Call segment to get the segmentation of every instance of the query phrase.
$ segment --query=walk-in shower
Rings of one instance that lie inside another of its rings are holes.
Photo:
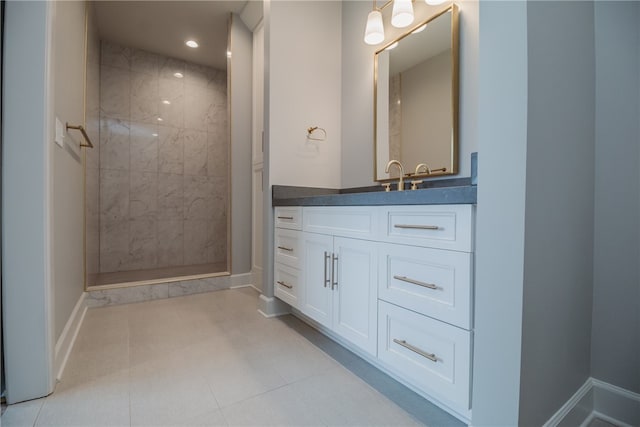
[[[87,21],[86,94],[86,128],[96,147],[86,152],[85,186],[86,200],[86,278],[88,287],[148,283],[227,273],[230,265],[229,218],[230,161],[226,70],[196,56],[185,46],[185,53],[178,56],[164,52],[160,43],[151,48],[130,38],[124,41],[105,30],[111,24],[103,14],[137,14],[142,6],[150,14],[161,13],[159,19],[140,22],[139,32],[144,35],[152,30],[143,22],[150,22],[162,31],[163,22],[180,26],[178,14],[183,13],[189,2],[116,2],[89,2]],[[193,29],[178,29],[185,38],[198,33]],[[207,40],[200,40],[200,45],[208,46]]]

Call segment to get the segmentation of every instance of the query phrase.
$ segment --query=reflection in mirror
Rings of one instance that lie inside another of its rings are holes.
[[[375,54],[375,89],[374,93],[375,127],[375,180],[380,181],[398,178],[397,168],[385,174],[385,167],[390,160],[399,160],[403,165],[407,175],[425,177],[456,174],[458,169],[458,148],[457,133],[458,111],[458,10],[455,4],[438,14],[419,24],[397,40],[392,41],[383,49]]]

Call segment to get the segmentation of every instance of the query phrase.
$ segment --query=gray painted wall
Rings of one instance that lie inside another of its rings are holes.
[[[79,147],[82,138],[80,132],[72,131],[65,136],[65,147],[62,148],[50,141],[53,157],[53,191],[52,195],[53,223],[53,299],[55,332],[54,339],[58,340],[77,302],[84,290],[84,182],[82,158]],[[62,123],[79,124],[84,125],[84,82],[85,60],[85,6],[83,2],[63,2],[51,3],[55,10],[54,27],[53,79],[54,116],[60,119]],[[77,149],[70,148],[74,143]]]
[[[532,1],[527,6],[528,57],[528,105],[526,179],[525,246],[522,350],[519,425],[542,425],[571,397],[590,375],[590,330],[592,303],[594,152],[594,94],[595,74],[593,2],[544,2]]]
[[[252,180],[251,150],[252,72],[252,33],[244,24],[238,15],[233,14],[231,30],[231,44],[232,56],[229,66],[229,76],[231,119],[230,125],[231,137],[231,232],[232,274],[239,274],[251,272],[251,208]]]
[[[4,353],[8,404],[44,396],[53,389],[52,361],[53,343],[53,325],[50,301],[51,284],[49,231],[51,222],[49,205],[51,173],[50,156],[52,137],[48,100],[48,61],[50,30],[48,11],[52,4],[45,2],[6,2],[5,26],[4,87],[3,109],[4,113],[2,171],[3,191],[2,244]]]
[[[480,160],[476,232],[475,318],[472,407],[472,425],[518,425],[523,284],[525,188],[527,134],[527,32],[526,3],[481,1],[479,5],[479,19],[482,24],[479,29],[478,48],[482,53],[479,58],[478,91],[478,148],[481,152]]]
[[[595,229],[593,310],[591,364],[592,376],[640,394],[640,220],[640,176],[638,168],[640,157],[640,133],[638,125],[640,113],[640,2],[595,2],[596,101],[595,182]]]

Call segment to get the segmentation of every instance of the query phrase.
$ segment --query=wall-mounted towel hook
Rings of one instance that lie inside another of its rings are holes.
[[[94,146],[91,141],[86,131],[82,125],[70,125],[67,121],[66,126],[66,130],[68,131],[71,129],[80,131],[86,142],[87,143],[80,143],[80,147],[83,147],[94,148]]]
[[[309,127],[307,130],[307,139],[311,140],[322,141],[326,140],[327,135],[326,130],[322,128],[317,126],[312,126],[314,127]],[[313,135],[315,134],[316,136]]]

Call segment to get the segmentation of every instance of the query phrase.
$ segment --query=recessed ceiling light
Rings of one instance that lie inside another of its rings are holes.
[[[184,43],[189,47],[194,48],[196,48],[200,45],[194,40],[189,40]]]
[[[185,76],[182,73],[178,72],[177,72],[173,74],[176,78],[182,78]]]
[[[158,137],[158,133],[152,133],[153,138],[154,137]]]
[[[166,105],[170,105],[172,103],[168,100],[162,100],[162,103]]]
[[[398,42],[394,42],[394,43],[387,47],[385,50],[391,50],[398,46]]]
[[[163,120],[160,116],[159,118],[158,116],[157,121],[162,122]]]

